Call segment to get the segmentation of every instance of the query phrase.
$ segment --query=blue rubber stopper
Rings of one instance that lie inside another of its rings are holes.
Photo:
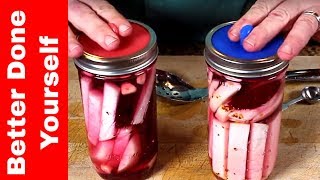
[[[245,25],[240,31],[240,41],[242,46],[243,44],[243,42],[249,34],[250,34],[254,27],[251,25]]]

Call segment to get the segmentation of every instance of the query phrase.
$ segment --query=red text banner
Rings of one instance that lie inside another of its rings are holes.
[[[67,109],[68,105],[67,100],[67,13],[67,1],[41,1],[31,0],[27,1],[9,0],[0,1],[0,179],[67,179],[67,171],[68,167],[67,154]]]

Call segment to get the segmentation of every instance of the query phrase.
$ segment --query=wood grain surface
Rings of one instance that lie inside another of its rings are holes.
[[[184,104],[174,104],[158,97],[158,127],[159,151],[158,159],[153,174],[149,179],[180,180],[178,179],[189,180],[207,180],[214,179],[209,162],[207,154],[207,101]],[[298,180],[304,180],[308,179],[313,180],[320,179],[320,103],[312,105],[298,104],[293,106],[283,113],[278,157],[275,169],[269,179]],[[77,71],[71,59],[69,62],[69,148],[69,180],[91,180],[100,179],[93,168],[90,160],[88,156],[85,130]],[[157,68],[170,71],[176,73],[195,87],[205,87],[207,82],[206,77],[206,67],[202,56],[160,56],[157,63]],[[320,68],[320,56],[308,57],[296,57],[290,64],[289,70],[309,68]],[[320,86],[320,83],[286,83],[284,101],[297,97],[304,86],[313,85]]]

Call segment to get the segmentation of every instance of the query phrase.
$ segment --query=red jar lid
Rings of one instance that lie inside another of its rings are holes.
[[[84,50],[84,54],[80,57],[75,59],[75,64],[78,68],[96,75],[103,76],[115,76],[133,73],[141,70],[145,68],[154,63],[157,58],[158,53],[158,49],[156,41],[156,35],[152,28],[142,23],[135,21],[130,20],[132,27],[132,34],[127,37],[121,37],[119,46],[117,49],[110,51],[105,50],[102,47],[85,35],[83,34],[78,37],[79,42],[83,45]]]
[[[78,38],[79,42],[82,44],[85,54],[96,56],[100,58],[119,58],[127,56],[131,56],[143,51],[148,45],[150,41],[151,37],[151,36],[148,30],[143,26],[137,23],[133,22],[131,22],[132,28],[132,33],[130,36],[124,37],[119,36],[120,40],[120,44],[118,48],[114,50],[110,51],[108,51],[104,49],[99,45],[84,34],[80,35]]]

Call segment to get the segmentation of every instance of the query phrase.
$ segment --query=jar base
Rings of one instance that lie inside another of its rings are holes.
[[[143,180],[149,178],[151,176],[153,169],[153,168],[150,169],[138,171],[134,173],[130,173],[112,174],[108,174],[98,173],[99,175],[102,179],[113,180]]]
[[[219,176],[214,172],[213,173],[213,174],[215,178],[215,179],[220,180],[226,180],[229,178],[226,179],[222,178]],[[269,176],[265,177],[262,177],[261,180],[267,180]]]

